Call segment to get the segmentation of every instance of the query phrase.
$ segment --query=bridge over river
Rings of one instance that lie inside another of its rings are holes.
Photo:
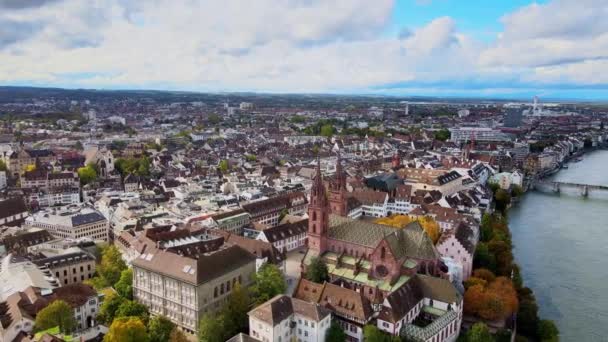
[[[533,184],[533,189],[543,192],[559,193],[572,194],[577,194],[584,197],[589,197],[591,194],[596,195],[602,195],[601,197],[608,197],[608,186],[576,183],[568,182],[545,180],[536,180]]]

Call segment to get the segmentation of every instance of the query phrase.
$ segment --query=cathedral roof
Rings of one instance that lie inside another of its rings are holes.
[[[422,228],[418,222],[412,222],[402,229],[398,229],[388,226],[369,222],[361,220],[357,220],[334,215],[330,215],[328,234],[329,239],[339,240],[374,248],[385,238],[393,253],[397,259],[408,257],[420,259],[435,259],[439,258],[439,254],[431,240]]]

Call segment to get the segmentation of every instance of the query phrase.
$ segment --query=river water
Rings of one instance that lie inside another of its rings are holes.
[[[521,267],[525,284],[534,290],[539,305],[541,317],[554,320],[559,327],[562,341],[608,341],[608,200],[590,197],[586,199],[575,194],[567,194],[555,195],[529,191],[509,213],[510,225],[513,239],[515,259]],[[608,151],[597,151],[584,156],[584,161],[569,164],[569,169],[561,171],[553,178],[560,181],[608,186]]]

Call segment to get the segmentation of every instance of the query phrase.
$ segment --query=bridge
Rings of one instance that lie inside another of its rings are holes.
[[[543,180],[536,180],[533,184],[533,189],[543,192],[561,193],[564,192],[571,193],[573,190],[581,196],[588,197],[592,193],[604,193],[608,194],[608,186],[599,185],[583,184],[576,183],[555,181]]]

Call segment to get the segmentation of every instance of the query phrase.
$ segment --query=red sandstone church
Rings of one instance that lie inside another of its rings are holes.
[[[417,222],[412,223],[403,229],[399,229],[362,220],[351,219],[347,217],[349,194],[346,188],[346,177],[338,154],[335,177],[328,180],[326,189],[319,162],[313,182],[308,211],[308,250],[303,262],[303,270],[313,257],[319,256],[327,263],[332,283],[338,284],[364,294],[371,302],[379,304],[393,291],[399,288],[416,274],[423,274],[447,279],[447,268],[442,262],[439,254],[432,241]]]

